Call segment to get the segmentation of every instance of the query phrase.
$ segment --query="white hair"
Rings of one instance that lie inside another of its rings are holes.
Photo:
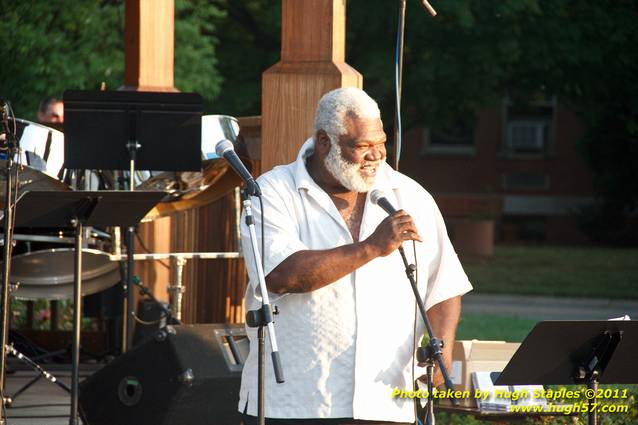
[[[320,100],[318,104],[315,116],[315,133],[320,130],[324,131],[329,135],[340,136],[347,133],[345,125],[345,118],[349,115],[358,118],[380,118],[380,111],[376,102],[366,93],[362,90],[354,87],[346,87],[333,90],[325,94]]]

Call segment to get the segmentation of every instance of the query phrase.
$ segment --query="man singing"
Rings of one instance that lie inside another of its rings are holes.
[[[314,136],[304,143],[295,162],[274,168],[257,179],[263,192],[265,237],[264,270],[271,301],[281,311],[274,319],[285,380],[284,384],[276,384],[271,363],[267,361],[265,410],[268,424],[352,424],[411,423],[415,421],[413,400],[391,397],[394,388],[411,390],[420,373],[414,370],[413,356],[424,329],[398,248],[403,244],[409,262],[417,265],[417,279],[435,335],[445,341],[443,357],[448,367],[460,312],[461,296],[472,288],[448,238],[442,217],[431,195],[416,182],[386,165],[385,135],[377,103],[359,88],[341,88],[322,96],[316,111]],[[256,330],[248,327],[251,349],[243,370],[239,407],[246,425],[257,423],[257,351]],[[246,308],[251,311],[260,307],[257,273],[251,255],[245,254],[250,280],[245,299]],[[370,200],[370,192],[377,189],[399,210],[390,216]],[[242,222],[242,244],[245,250],[250,245],[247,228]],[[259,231],[261,215],[258,201],[253,203],[256,225]],[[434,384],[443,382],[439,373]]]

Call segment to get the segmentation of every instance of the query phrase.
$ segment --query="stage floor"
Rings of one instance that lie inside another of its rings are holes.
[[[69,425],[71,397],[66,391],[57,385],[42,378],[17,397],[14,401],[12,407],[7,407],[6,411],[7,419],[7,425]],[[9,362],[9,372],[6,376],[6,392],[8,396],[12,395],[39,374],[23,366],[14,364],[15,358]],[[71,365],[45,364],[43,368],[69,387],[71,386]],[[101,366],[90,364],[83,364],[80,369],[80,380],[90,375]]]

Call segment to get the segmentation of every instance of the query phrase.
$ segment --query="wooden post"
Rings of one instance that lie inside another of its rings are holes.
[[[175,91],[173,75],[174,41],[174,0],[125,0],[125,89],[144,91]]]
[[[174,0],[126,0],[125,7],[125,84],[122,90],[149,91],[175,91],[173,74],[174,56]],[[151,287],[156,298],[163,301],[169,300],[167,290],[171,271],[158,262],[135,262],[135,274],[140,276],[143,284]],[[171,218],[162,218],[149,223],[140,224],[138,234],[152,252],[169,252],[171,243]],[[140,244],[136,243],[135,252],[144,252]]]
[[[282,37],[281,60],[262,74],[262,116],[261,171],[266,171],[279,164],[289,163],[295,159],[300,146],[313,132],[315,107],[321,96],[332,89],[349,86],[362,87],[362,75],[345,63],[345,0],[282,0]]]

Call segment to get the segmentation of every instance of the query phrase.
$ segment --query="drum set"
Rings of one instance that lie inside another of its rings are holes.
[[[215,152],[215,144],[224,138],[232,141],[238,153],[247,160],[247,149],[239,133],[239,125],[235,118],[223,115],[206,115],[201,118],[201,171],[134,171],[133,176],[129,171],[109,170],[72,170],[64,167],[64,135],[61,131],[22,119],[14,119],[15,137],[20,150],[13,156],[15,177],[11,185],[15,193],[6,200],[7,172],[0,177],[0,208],[8,202],[13,204],[29,191],[63,192],[76,191],[162,191],[166,195],[146,216],[143,221],[149,221],[210,203],[240,186],[241,180]],[[34,300],[38,299],[55,300],[71,299],[74,295],[74,284],[78,272],[76,258],[77,251],[81,251],[81,295],[85,296],[99,293],[125,281],[122,271],[128,255],[122,253],[119,227],[84,227],[82,250],[77,249],[76,239],[67,228],[16,228],[10,232],[11,254],[9,279],[11,299]],[[181,320],[183,285],[181,272],[189,259],[239,258],[238,252],[220,252],[216,253],[152,253],[131,255],[134,260],[172,260],[176,270],[175,280],[169,289],[171,295],[168,309],[174,319]],[[126,340],[131,340],[129,335],[123,335],[122,351],[126,350]],[[8,158],[0,159],[0,169],[5,169]],[[5,350],[19,357],[12,346]],[[0,244],[10,243],[1,234]],[[42,376],[54,382],[45,371]]]
[[[215,143],[224,138],[235,141],[237,151],[246,155],[246,148],[239,134],[239,125],[235,118],[222,115],[208,115],[202,117],[202,172],[180,172],[136,171],[134,178],[136,190],[162,191],[167,193],[163,200],[148,213],[143,221],[149,221],[209,203],[211,199],[219,197],[240,184],[239,178],[233,173],[228,171],[228,164],[215,154]],[[15,119],[21,152],[17,161],[19,169],[17,186],[18,198],[27,191],[113,190],[128,190],[129,174],[125,171],[95,170],[85,171],[64,169],[64,135],[61,131],[22,119]],[[73,289],[73,237],[64,229],[51,228],[44,231],[40,229],[16,229],[13,235],[14,245],[10,278],[13,288],[12,295],[19,299],[33,300],[37,299],[60,300],[71,298]],[[95,294],[119,283],[121,279],[118,263],[122,258],[116,229],[103,229],[91,228],[86,231],[87,247],[83,249],[82,296]],[[161,253],[157,254],[136,254],[136,260],[161,260],[169,258],[182,258],[177,263],[181,268],[185,260],[195,258],[223,258],[212,253]],[[4,189],[5,181],[0,179],[0,189]],[[238,253],[231,253],[229,258],[237,258]],[[182,309],[173,304],[173,311]],[[0,198],[0,205],[6,200]],[[124,183],[118,188],[118,182]]]

